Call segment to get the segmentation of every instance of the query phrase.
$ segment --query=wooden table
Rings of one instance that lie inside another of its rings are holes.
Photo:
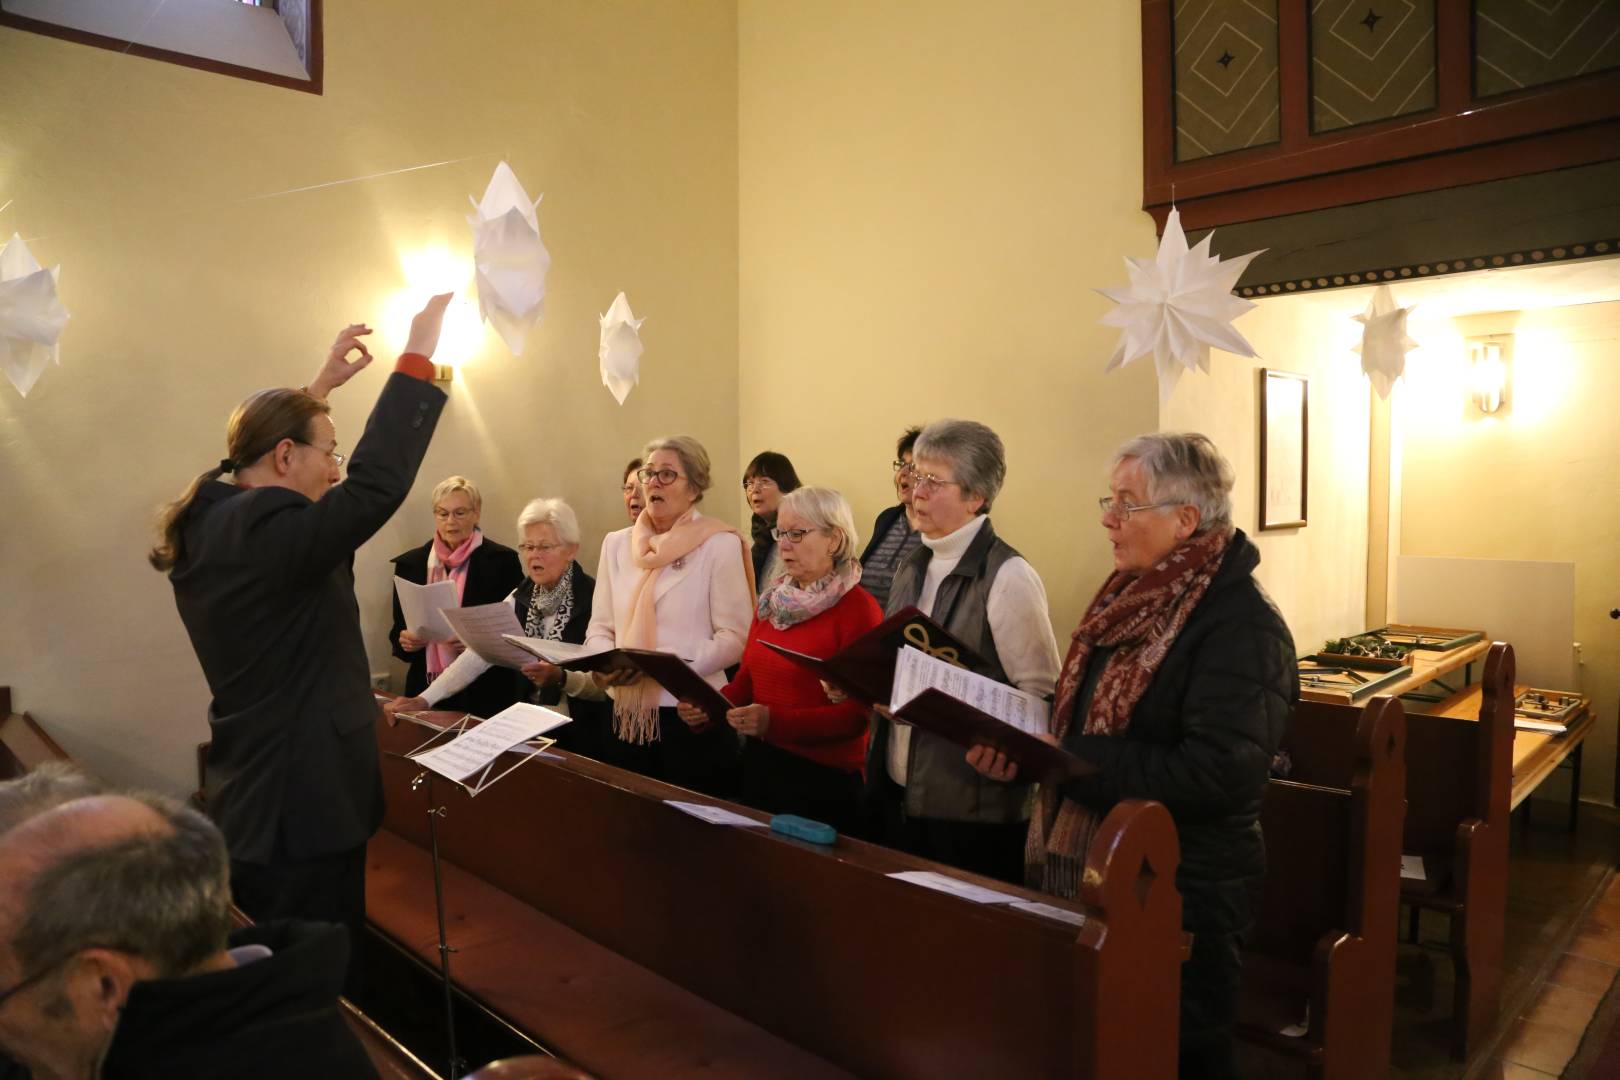
[[[1517,809],[1550,774],[1568,759],[1572,772],[1568,829],[1574,831],[1578,808],[1583,745],[1594,724],[1589,702],[1582,705],[1562,735],[1522,730],[1515,731],[1513,750],[1511,808]],[[1477,720],[1481,702],[1482,686],[1465,687],[1424,711],[1462,719]],[[1530,688],[1524,684],[1515,684],[1515,696]]]
[[[1413,693],[1424,686],[1459,670],[1463,671],[1463,683],[1465,688],[1473,682],[1472,664],[1484,658],[1490,648],[1490,639],[1484,638],[1468,645],[1440,653],[1416,650],[1409,654],[1413,659],[1412,674],[1380,692],[1399,697],[1420,696]],[[1477,718],[1479,693],[1476,686],[1474,714]],[[1446,687],[1447,692],[1453,696],[1463,691],[1453,692],[1451,687]]]

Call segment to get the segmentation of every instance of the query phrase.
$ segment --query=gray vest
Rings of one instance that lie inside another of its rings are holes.
[[[1009,823],[1028,820],[1032,784],[1002,783],[984,778],[966,763],[964,748],[914,726],[909,743],[905,811],[911,816],[966,822]],[[971,670],[1002,682],[1008,682],[993,640],[987,611],[990,589],[1003,564],[1020,554],[998,537],[987,519],[955,568],[941,581],[931,615],[981,659]],[[932,551],[924,545],[908,555],[895,572],[886,611],[890,615],[918,601]],[[868,778],[886,777],[890,722],[874,713],[868,761]]]

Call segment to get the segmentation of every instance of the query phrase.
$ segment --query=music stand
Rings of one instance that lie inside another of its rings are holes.
[[[446,815],[447,807],[437,804],[433,784],[436,772],[424,767],[410,782],[411,791],[425,790],[426,795],[438,936],[438,944],[448,1058],[447,1080],[455,1080],[464,1074],[466,1063],[457,1052],[449,955],[456,951],[449,943],[447,937],[441,863],[438,839],[438,820]],[[542,735],[526,740],[502,754],[517,754],[518,760],[491,776],[500,755],[478,772],[476,780],[456,781],[439,777],[474,798],[556,743]],[[387,755],[416,763],[416,756],[464,733],[472,716],[464,713],[457,722],[442,728],[416,713],[398,713],[397,716],[434,731],[426,741],[405,754],[385,751]]]

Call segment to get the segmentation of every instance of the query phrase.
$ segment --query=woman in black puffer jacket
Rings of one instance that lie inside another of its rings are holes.
[[[1230,520],[1231,468],[1208,438],[1194,434],[1153,434],[1132,439],[1114,457],[1110,495],[1101,500],[1103,525],[1113,546],[1114,568],[1077,627],[1056,691],[1051,740],[1100,767],[1094,775],[1041,789],[1026,852],[1030,883],[1062,896],[1075,896],[1089,843],[1104,815],[1122,798],[1146,798],[1164,803],[1177,824],[1182,852],[1176,882],[1183,899],[1183,925],[1194,936],[1193,953],[1182,974],[1180,1072],[1182,1077],[1236,1077],[1232,1039],[1242,941],[1265,866],[1258,816],[1269,766],[1299,692],[1293,642],[1284,620],[1253,577],[1259,550]],[[968,760],[988,776],[1011,780],[1017,769],[989,748],[976,748]]]

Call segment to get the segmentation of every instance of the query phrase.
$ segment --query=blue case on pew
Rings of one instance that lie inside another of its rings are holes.
[[[772,817],[770,823],[770,830],[798,839],[818,844],[831,845],[836,841],[837,833],[830,825],[791,814],[779,814]]]

